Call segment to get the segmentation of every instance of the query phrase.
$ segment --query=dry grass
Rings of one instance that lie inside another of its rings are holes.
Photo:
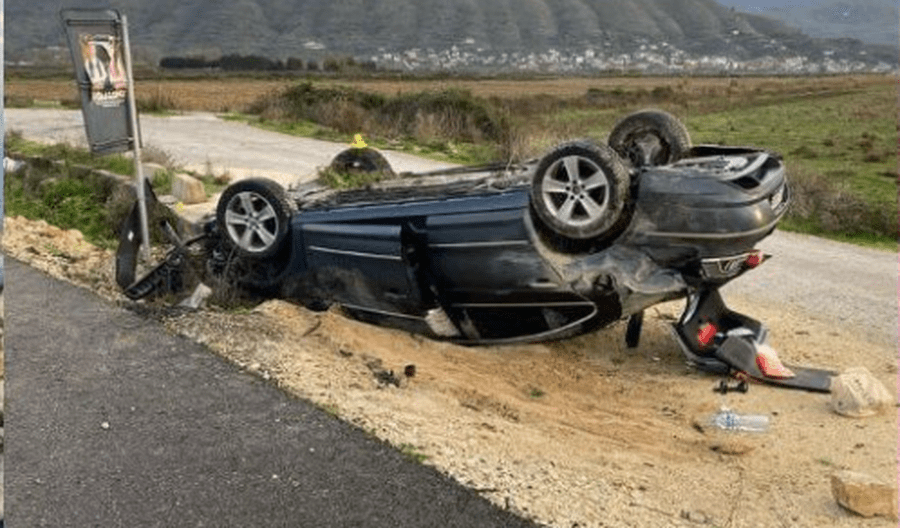
[[[452,142],[470,144],[489,145],[501,153],[509,150],[506,146],[512,133],[508,110],[483,98],[478,98],[463,90],[426,91],[388,96],[359,90],[345,86],[326,86],[303,82],[261,98],[248,110],[262,119],[284,124],[310,122],[345,135],[363,132],[367,137],[395,141],[412,141],[418,144],[443,148]]]
[[[209,80],[182,80],[138,81],[136,85],[138,102],[145,101],[152,110],[200,111],[217,112],[242,112],[260,97],[287,86],[290,82],[283,80],[269,80],[211,79]],[[72,80],[37,80],[9,79],[6,83],[4,96],[9,106],[29,106],[33,104],[61,104],[66,105],[79,104],[77,88]]]
[[[786,220],[795,224],[799,227],[805,227],[819,233],[848,233],[874,237],[895,235],[897,231],[897,207],[883,207],[875,206],[851,191],[848,182],[835,181],[817,172],[803,169],[795,169],[789,174],[793,198]]]
[[[717,98],[726,97],[738,104],[742,98],[782,97],[789,95],[820,94],[825,91],[858,90],[874,84],[895,83],[895,78],[878,75],[828,77],[748,77],[739,79],[723,77],[588,77],[523,80],[464,79],[422,80],[411,79],[317,80],[316,84],[350,86],[357,90],[391,96],[401,94],[452,89],[466,90],[476,97],[509,99],[525,97],[546,98],[588,98],[612,94],[635,94],[667,91],[675,96],[693,99]],[[150,100],[162,93],[172,102],[174,110],[188,110],[221,112],[242,111],[262,97],[296,83],[297,79],[243,79],[223,77],[219,78],[180,80],[145,80],[136,82],[138,99]],[[38,80],[8,78],[5,87],[5,96],[10,103],[77,101],[78,92],[72,79]]]
[[[740,78],[718,77],[569,77],[527,80],[516,79],[496,80],[492,79],[398,80],[383,80],[375,79],[352,81],[336,81],[322,80],[323,84],[351,84],[355,89],[387,95],[391,95],[428,90],[460,89],[470,91],[474,96],[510,98],[540,94],[553,97],[567,98],[583,96],[590,88],[606,91],[630,91],[667,89],[690,96],[729,95],[741,96],[749,93],[764,94],[807,93],[827,90],[860,88],[872,83],[891,82],[891,78],[875,75],[824,77],[746,77]]]

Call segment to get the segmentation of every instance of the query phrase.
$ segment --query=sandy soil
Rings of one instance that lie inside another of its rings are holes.
[[[889,482],[896,482],[897,411],[863,419],[844,418],[830,411],[827,396],[754,384],[747,394],[717,395],[711,391],[718,378],[689,369],[667,328],[682,307],[680,302],[661,305],[648,311],[641,345],[633,351],[624,347],[624,324],[564,342],[524,346],[462,347],[352,321],[337,311],[315,313],[282,301],[269,301],[248,312],[225,312],[213,309],[184,313],[155,309],[170,330],[207,344],[210,349],[292,393],[309,400],[473,488],[497,504],[552,526],[575,526],[880,527],[897,526],[893,519],[863,519],[839,507],[831,497],[829,475],[842,468],[865,472]],[[786,362],[835,368],[866,366],[895,394],[896,350],[869,339],[855,328],[827,324],[810,314],[757,305],[745,298],[730,295],[728,304],[768,323],[774,344]],[[7,255],[128,305],[114,287],[111,254],[87,244],[80,234],[17,218],[8,218],[2,244]],[[772,427],[764,434],[723,434],[703,426],[703,421],[723,403],[741,412],[769,415]],[[412,378],[403,374],[415,365]]]

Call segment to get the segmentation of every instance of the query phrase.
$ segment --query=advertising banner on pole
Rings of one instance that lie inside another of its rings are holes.
[[[133,150],[135,137],[140,142],[139,129],[133,131],[131,111],[128,102],[128,86],[127,69],[130,58],[125,51],[122,18],[118,11],[109,9],[65,9],[60,13],[75,67],[75,76],[80,90],[85,127],[91,151],[100,155]]]
[[[63,9],[60,13],[75,67],[75,73],[81,96],[84,121],[91,152],[100,155],[133,150],[141,233],[136,246],[142,246],[146,260],[150,259],[150,245],[148,215],[146,206],[145,185],[141,160],[141,143],[128,35],[127,17],[112,9]]]

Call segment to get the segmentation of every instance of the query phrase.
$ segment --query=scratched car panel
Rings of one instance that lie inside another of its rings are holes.
[[[764,325],[725,308],[717,288],[764,262],[766,257],[753,248],[776,228],[791,199],[782,158],[762,149],[691,144],[685,126],[665,112],[650,110],[628,116],[615,125],[608,144],[590,139],[561,143],[540,159],[394,177],[361,190],[336,191],[314,183],[287,190],[262,178],[234,182],[221,196],[216,213],[205,221],[202,235],[189,242],[200,246],[207,273],[260,294],[288,298],[319,310],[335,303],[360,320],[463,343],[496,344],[566,338],[630,317],[628,345],[637,345],[643,309],[666,300],[688,298],[688,308],[673,330],[688,358],[707,370],[752,370],[751,374],[765,378],[767,373],[746,366],[768,337]],[[179,289],[178,272],[186,259],[171,259],[137,281],[133,274],[137,243],[134,213],[117,256],[119,285],[134,299]],[[362,171],[391,170],[381,155],[372,149],[350,149],[335,159],[344,169]],[[826,389],[819,380],[801,377],[800,388]],[[770,377],[773,382],[791,385],[790,376]],[[187,246],[176,240],[175,257]]]

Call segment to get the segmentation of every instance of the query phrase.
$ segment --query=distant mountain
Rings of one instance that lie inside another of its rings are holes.
[[[798,28],[810,36],[818,38],[855,38],[869,44],[878,44],[897,47],[900,39],[900,0],[836,0],[814,1],[807,0],[805,4],[796,2],[786,2],[782,5],[771,7],[752,6],[753,0],[720,0],[725,6],[732,6],[738,11],[766,16]]]
[[[210,59],[229,54],[257,55],[284,60],[293,57],[311,61],[344,54],[394,68],[581,70],[623,68],[656,71],[677,71],[687,69],[715,69],[832,71],[894,68],[898,57],[894,47],[865,47],[860,41],[814,39],[787,24],[760,14],[744,13],[710,0],[388,0],[379,1],[353,0],[5,0],[6,59],[16,61],[48,56],[47,47],[65,46],[57,12],[64,7],[114,7],[128,15],[134,56],[153,63],[166,56],[200,56]],[[864,0],[880,3],[888,0]]]

